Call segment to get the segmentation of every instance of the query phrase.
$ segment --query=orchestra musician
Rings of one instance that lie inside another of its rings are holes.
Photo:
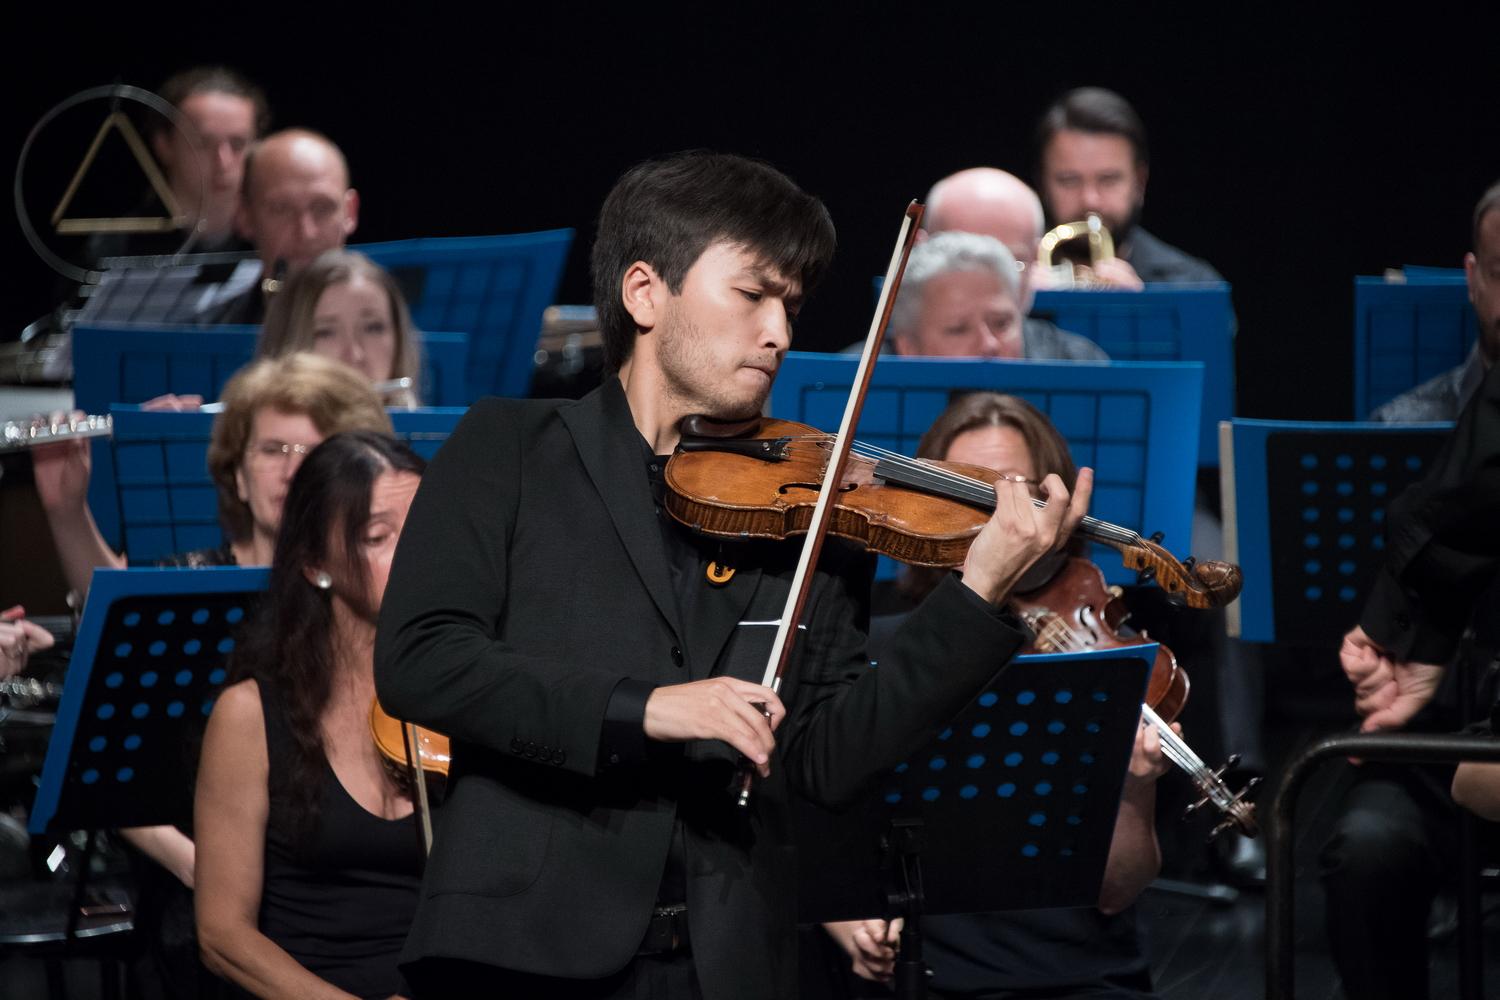
[[[197,784],[197,929],[208,968],[259,997],[384,998],[406,992],[395,963],[416,903],[421,857],[411,792],[380,755],[370,733],[374,632],[391,560],[425,463],[405,445],[381,433],[357,431],[334,435],[312,450],[299,468],[286,500],[267,597],[231,658],[231,681],[216,700],[205,734]]]
[[[349,429],[392,433],[391,420],[364,376],[341,363],[306,352],[253,362],[236,373],[223,388],[223,410],[214,420],[207,456],[208,471],[216,486],[224,543],[217,547],[178,553],[163,559],[163,565],[189,567],[269,565],[273,554],[288,488],[304,456],[326,437]],[[151,930],[138,974],[175,996],[199,996],[199,965],[191,915],[195,865],[190,780],[183,782],[179,814],[173,823],[120,830],[122,836],[145,860],[135,866],[140,886],[137,908],[141,926]],[[34,449],[35,482],[69,586],[84,596],[94,568],[125,568],[127,559],[104,541],[87,506],[90,459],[89,441],[76,439]]]
[[[341,363],[305,353],[256,362],[241,369],[224,385],[222,413],[215,419],[208,455],[209,470],[218,492],[218,506],[227,541],[221,548],[207,552],[184,553],[168,562],[181,565],[265,565],[269,563],[287,487],[302,455],[325,437],[343,430],[368,429],[391,432],[391,421],[365,379]],[[91,471],[90,442],[82,439],[36,447],[32,453],[36,487],[68,584],[77,595],[85,595],[94,568],[125,568],[125,555],[115,552],[102,537],[86,502]],[[196,397],[164,397],[164,409],[201,403]]]
[[[414,502],[382,610],[376,650],[376,687],[389,713],[451,735],[453,768],[403,966],[418,996],[660,997],[760,998],[795,994],[795,855],[787,840],[787,795],[838,804],[936,733],[1027,641],[1019,622],[999,610],[1010,588],[1039,556],[1060,546],[1085,510],[1092,482],[1085,470],[1072,495],[1056,476],[1044,481],[1048,507],[1036,509],[1024,485],[1000,481],[998,510],[971,546],[962,574],[947,573],[896,636],[879,670],[869,671],[864,625],[872,560],[830,540],[811,591],[793,663],[780,694],[759,684],[798,552],[795,543],[704,540],[662,513],[662,468],[690,414],[737,420],[759,415],[792,334],[792,321],[833,255],[834,231],[824,206],[767,164],[727,155],[690,152],[629,169],[603,203],[592,259],[596,300],[614,378],[580,401],[480,400],[437,455]],[[733,801],[740,754],[759,774],[748,809]]]
[[[1153,997],[1150,971],[1136,920],[1134,902],[1160,871],[1161,855],[1155,832],[1155,785],[1168,766],[1153,726],[1139,726],[1115,824],[1097,907],[1033,910],[1024,912],[929,916],[922,920],[924,958],[933,971],[930,995],[956,998],[1057,996],[1146,1000]],[[1066,443],[1047,417],[1021,398],[986,392],[962,395],[941,414],[921,440],[916,455],[989,468],[1016,481],[1034,483],[1054,473],[1067,485],[1077,474]],[[825,928],[848,955],[853,972],[863,980],[890,980],[901,928],[881,919],[827,924]],[[899,587],[909,608],[922,599],[940,578],[937,571],[906,567]],[[884,669],[882,641],[906,612],[877,619],[872,632],[872,654]],[[1016,587],[1022,593],[1045,584],[1039,567]],[[928,669],[941,670],[944,664],[934,661]]]
[[[419,394],[422,377],[421,338],[413,323],[404,297],[390,274],[361,253],[329,249],[287,280],[272,300],[257,346],[257,357],[277,357],[297,351],[308,351],[337,359],[362,372],[372,383],[410,377],[412,387],[386,397],[389,404],[410,407],[420,406]]]
[[[1459,655],[1460,639],[1471,626],[1477,635],[1472,659],[1484,665],[1493,660],[1497,558],[1493,526],[1500,493],[1500,372],[1488,361],[1500,333],[1493,294],[1494,260],[1500,252],[1500,203],[1492,186],[1480,200],[1474,215],[1474,251],[1465,262],[1481,337],[1467,364],[1400,398],[1395,416],[1432,417],[1436,408],[1460,406],[1454,430],[1423,479],[1389,504],[1386,559],[1369,592],[1359,623],[1343,637],[1340,662],[1353,688],[1362,731],[1447,730],[1473,723],[1447,706],[1455,688],[1435,698],[1448,667]],[[1423,998],[1429,994],[1429,918],[1439,888],[1474,874],[1458,870],[1458,804],[1493,820],[1497,768],[1473,762],[1444,766],[1364,762],[1338,804],[1338,814],[1320,855],[1320,875],[1327,898],[1325,919],[1332,957],[1349,996]],[[1500,855],[1500,825],[1483,824],[1480,845],[1487,860]],[[1472,677],[1486,707],[1494,700],[1494,672],[1483,668]],[[1493,733],[1492,716],[1478,724]]]
[[[236,224],[238,231],[255,246],[258,262],[248,262],[225,283],[239,291],[204,302],[190,302],[183,310],[164,317],[170,321],[205,325],[262,323],[265,318],[268,287],[264,280],[295,274],[324,251],[341,248],[358,225],[360,199],[350,182],[349,166],[343,152],[328,137],[308,129],[295,128],[278,131],[254,144],[245,159]]]

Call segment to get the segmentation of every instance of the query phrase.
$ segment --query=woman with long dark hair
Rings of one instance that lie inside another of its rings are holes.
[[[376,622],[392,556],[425,463],[410,448],[381,434],[353,432],[333,436],[311,451],[296,474],[284,507],[267,597],[232,660],[232,680],[213,709],[204,742],[197,788],[197,926],[204,959],[209,968],[259,997],[388,997],[403,990],[395,962],[416,905],[421,862],[410,791],[374,748],[368,719],[375,696],[372,664]]]

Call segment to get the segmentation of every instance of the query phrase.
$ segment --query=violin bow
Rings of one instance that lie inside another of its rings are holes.
[[[793,639],[809,595],[813,568],[817,562],[828,530],[831,501],[844,474],[854,442],[854,429],[858,424],[875,362],[883,343],[890,316],[924,211],[920,202],[912,201],[907,208],[885,276],[875,312],[832,450],[793,578],[787,602],[782,612],[762,683],[778,693],[793,647]],[[753,772],[747,768],[742,772],[738,803],[741,807],[748,805]]]

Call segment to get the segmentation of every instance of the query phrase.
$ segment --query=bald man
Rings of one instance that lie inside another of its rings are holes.
[[[985,338],[990,349],[978,350],[971,345],[961,351],[941,351],[935,345],[958,343],[954,337],[907,337],[904,353],[935,354],[952,353],[1054,360],[1108,360],[1106,353],[1084,337],[1061,329],[1050,321],[1029,315],[1034,300],[1037,248],[1043,233],[1044,218],[1041,200],[1025,182],[1007,172],[989,166],[962,170],[937,182],[928,192],[924,228],[930,240],[944,233],[970,233],[998,241],[1014,260],[1006,265],[1020,274],[1009,284],[1021,317],[1018,327],[1020,335],[1008,338],[1012,346],[1007,349],[1005,337]],[[965,260],[940,269],[970,272],[969,276],[940,275],[938,285],[978,282],[972,271],[995,270],[993,248],[976,253],[959,253]],[[937,288],[933,297],[935,311],[943,289]],[[983,258],[990,266],[978,268],[974,261]],[[977,319],[970,325],[977,329],[983,325]]]
[[[272,134],[254,146],[245,163],[243,184],[235,227],[255,248],[258,260],[236,270],[225,287],[232,293],[196,308],[186,320],[200,324],[258,324],[263,321],[266,302],[260,278],[269,275],[285,276],[296,272],[326,250],[341,249],[358,224],[359,194],[350,186],[347,162],[338,147],[324,135],[305,129],[289,129]]]
[[[968,232],[992,237],[1004,244],[1016,260],[1029,266],[1034,262],[1038,243],[1043,233],[1044,218],[1042,202],[1027,184],[1008,172],[990,167],[978,167],[960,171],[937,182],[928,193],[924,228],[931,234],[950,231]]]

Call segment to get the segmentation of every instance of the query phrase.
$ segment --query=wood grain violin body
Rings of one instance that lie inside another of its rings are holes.
[[[1101,570],[1083,558],[1070,558],[1053,579],[1037,591],[1011,596],[1010,605],[1036,635],[1032,652],[1070,652],[1131,647],[1152,641],[1147,636],[1120,635],[1118,631],[1129,614],[1121,599],[1107,589]],[[1159,645],[1144,700],[1168,723],[1176,720],[1187,700],[1190,689],[1189,676],[1166,645]]]
[[[771,418],[719,427],[696,417],[684,424],[682,441],[666,467],[667,508],[674,518],[701,532],[719,537],[781,539],[806,531],[831,454],[831,437],[803,424]],[[913,458],[857,444],[847,460],[830,515],[829,532],[911,565],[949,568],[963,565],[969,546],[994,511],[997,472],[959,463]],[[1119,550],[1127,567],[1137,569],[1175,598],[1194,608],[1222,607],[1239,595],[1242,579],[1238,566],[1216,561],[1179,560],[1154,540],[1096,518],[1084,517],[1078,533]]]
[[[721,438],[712,446],[691,441],[669,461],[666,471],[667,508],[674,518],[702,533],[725,538],[782,539],[806,532],[830,455],[830,438],[810,426],[769,418],[763,421],[753,440],[766,443],[754,449],[729,449]],[[853,454],[841,483],[839,500],[831,515],[829,533],[864,544],[871,550],[914,566],[961,567],[971,543],[990,516],[984,511],[958,503],[940,505],[906,487],[888,483],[877,474],[879,462]],[[951,467],[966,474],[986,475],[985,469],[953,463],[926,463]]]

